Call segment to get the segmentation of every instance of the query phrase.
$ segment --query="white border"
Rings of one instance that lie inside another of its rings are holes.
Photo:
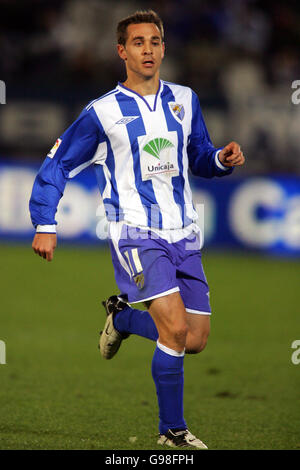
[[[56,225],[54,224],[52,225],[37,225],[36,229],[36,233],[56,233]]]
[[[210,315],[211,315],[211,312],[204,311],[200,311],[187,308],[186,307],[186,312],[188,313],[195,314]]]
[[[165,296],[178,291],[180,290],[178,286],[167,291],[165,291],[159,294],[157,294],[153,296],[143,299],[136,301],[132,301],[127,303],[133,304],[142,302],[150,300],[161,297]]]
[[[176,357],[183,357],[185,354],[185,348],[183,351],[179,352],[167,347],[163,345],[157,340],[157,347],[164,352],[169,355]]]
[[[219,154],[221,150],[218,150],[215,155],[215,162],[218,168],[219,168],[224,171],[226,171],[230,169],[232,167],[225,167],[220,161],[218,157]]]

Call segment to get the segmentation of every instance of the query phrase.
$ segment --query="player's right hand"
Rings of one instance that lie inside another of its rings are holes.
[[[48,261],[52,261],[54,252],[57,244],[57,240],[56,235],[55,233],[48,234],[50,233],[36,233],[33,240],[32,247],[35,253],[42,257]]]

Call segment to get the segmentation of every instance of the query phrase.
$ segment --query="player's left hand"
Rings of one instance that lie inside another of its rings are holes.
[[[245,160],[245,158],[239,144],[235,141],[231,142],[227,145],[219,152],[218,157],[220,161],[224,166],[229,167],[240,166],[244,164]]]

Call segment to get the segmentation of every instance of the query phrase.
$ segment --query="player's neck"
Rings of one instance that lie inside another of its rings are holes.
[[[159,77],[158,75],[151,78],[152,79],[145,80],[144,78],[133,76],[129,76],[123,84],[123,85],[141,95],[141,96],[152,95],[156,94],[159,88]]]

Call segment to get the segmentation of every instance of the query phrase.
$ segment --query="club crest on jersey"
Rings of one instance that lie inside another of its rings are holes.
[[[53,158],[62,141],[62,140],[58,138],[55,143],[53,147],[52,147],[50,151],[47,155],[49,158]]]
[[[135,283],[139,290],[140,288],[140,290],[144,287],[144,283],[145,281],[143,272],[142,272],[138,274],[133,277]]]
[[[183,121],[185,114],[184,106],[180,104],[174,103],[169,103],[169,106],[174,116],[181,121]]]
[[[116,122],[116,124],[121,125],[126,125],[131,122],[135,120],[141,116],[126,116],[128,117],[124,117],[120,119],[120,120]]]

